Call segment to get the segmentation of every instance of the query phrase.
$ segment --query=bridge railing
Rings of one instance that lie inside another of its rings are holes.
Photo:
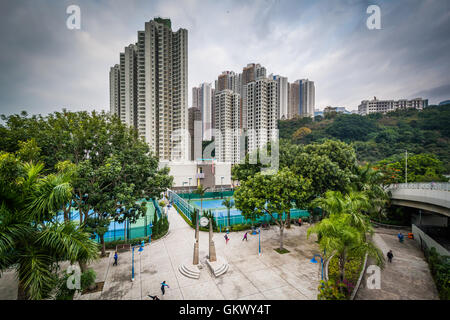
[[[406,183],[392,184],[387,188],[392,190],[399,189],[424,189],[431,190],[446,191],[450,191],[450,183],[448,182],[431,182],[427,183]]]

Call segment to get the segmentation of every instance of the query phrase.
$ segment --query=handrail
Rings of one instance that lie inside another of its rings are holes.
[[[406,183],[392,184],[387,187],[387,189],[393,190],[400,189],[424,189],[429,190],[446,191],[450,191],[450,183],[448,182],[430,182],[428,183]]]
[[[368,259],[368,253],[366,253],[365,256],[363,266],[358,279],[355,287],[352,292],[350,299],[350,300],[354,300],[354,299],[359,288],[363,277],[366,271],[367,257]]]

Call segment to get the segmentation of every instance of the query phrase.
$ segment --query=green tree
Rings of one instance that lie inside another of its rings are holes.
[[[106,256],[106,249],[105,245],[104,236],[108,230],[110,224],[109,220],[105,218],[95,217],[89,217],[85,222],[84,227],[85,231],[90,233],[92,238],[95,239],[95,235],[98,235],[100,239],[101,247],[101,252],[102,256]]]
[[[443,181],[449,181],[443,174],[445,173],[445,167],[442,161],[432,154],[417,154],[408,156],[407,165],[408,182],[420,182]],[[403,157],[401,160],[389,163],[389,159],[384,160],[377,163],[378,167],[386,166],[387,168],[397,170],[400,182],[405,182],[405,176],[406,172],[405,169],[406,157]]]
[[[228,225],[229,228],[231,224],[230,217],[230,210],[234,205],[234,201],[230,198],[222,201],[222,205],[224,205],[227,209]]]
[[[19,281],[18,294],[18,299],[43,299],[48,298],[57,286],[58,282],[56,271],[60,261],[82,261],[86,263],[98,257],[98,245],[90,239],[90,235],[72,223],[57,223],[56,214],[60,207],[70,199],[72,187],[68,178],[62,174],[55,174],[43,175],[44,164],[40,163],[34,164],[21,162],[10,153],[0,153],[0,272],[9,267],[14,267]]]
[[[364,209],[370,214],[378,215],[380,217],[384,208],[389,201],[389,193],[386,191],[384,183],[385,179],[384,173],[378,170],[373,169],[369,164],[358,168],[357,178],[352,185],[354,190],[362,192],[366,195],[371,205]]]
[[[287,223],[287,219],[283,219],[283,213],[289,214],[291,209],[295,206],[300,209],[311,196],[311,185],[310,181],[294,174],[289,169],[285,168],[272,175],[258,173],[244,181],[237,189],[234,195],[236,207],[241,210],[243,216],[247,219],[249,219],[255,216],[260,217],[268,213],[280,228],[280,250],[283,250],[283,245],[284,229]]]
[[[25,162],[29,162],[31,161],[36,163],[39,161],[41,149],[37,144],[35,139],[33,138],[31,139],[26,140],[28,141],[18,141],[18,145],[19,149],[16,153],[16,156]]]
[[[328,217],[334,215],[339,216],[337,215],[347,214],[351,223],[351,226],[362,232],[364,237],[366,233],[372,233],[372,228],[368,216],[363,213],[370,208],[371,204],[367,195],[363,192],[351,191],[345,194],[338,191],[327,191],[323,197],[316,198],[312,203],[312,205],[323,209]]]

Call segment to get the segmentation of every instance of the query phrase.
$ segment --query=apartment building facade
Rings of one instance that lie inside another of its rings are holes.
[[[122,121],[137,128],[139,136],[148,143],[153,153],[161,160],[187,159],[188,149],[187,132],[188,128],[187,93],[188,61],[187,57],[188,41],[187,30],[182,28],[175,32],[172,32],[170,19],[156,18],[145,23],[145,30],[137,33],[138,37],[137,42],[125,48],[124,52],[120,54],[119,83],[120,91],[119,108],[114,104],[110,105],[110,111],[118,112]],[[114,90],[110,88],[110,101],[114,100]],[[110,71],[110,84],[114,82],[112,78],[117,74]]]
[[[240,102],[241,98],[239,94],[229,89],[225,89],[215,94],[215,158],[220,162],[228,162],[234,164],[239,163],[242,155],[241,150],[242,140],[243,138],[240,126],[241,113]]]

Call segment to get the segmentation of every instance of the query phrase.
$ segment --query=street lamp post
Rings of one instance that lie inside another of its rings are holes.
[[[321,280],[323,280],[323,259],[321,255],[319,254],[314,254],[313,258],[309,261],[312,263],[317,263],[319,262],[315,259],[316,255],[318,257],[320,257],[321,263]]]
[[[261,233],[260,232],[260,228],[258,228],[259,242],[259,255],[263,254],[261,252],[261,242],[260,239],[261,241],[260,237]]]
[[[407,150],[405,150],[405,183],[409,183],[407,181],[407,163],[408,157]]]
[[[134,281],[134,250],[136,246],[133,246],[132,249],[132,277],[131,281]],[[141,253],[143,250],[144,245],[144,241],[143,240],[139,246],[138,252]]]

